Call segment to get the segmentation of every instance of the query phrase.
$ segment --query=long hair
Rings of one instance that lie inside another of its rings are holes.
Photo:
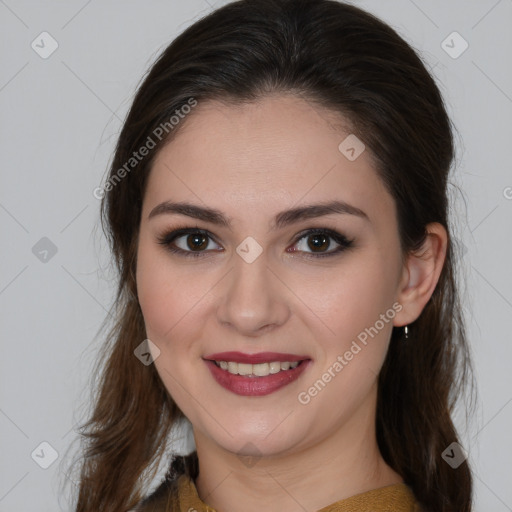
[[[454,246],[448,216],[448,178],[454,155],[452,128],[439,90],[419,56],[391,27],[356,7],[331,0],[241,0],[222,7],[190,26],[163,51],[140,84],[118,140],[102,199],[102,221],[118,271],[116,321],[108,337],[96,399],[91,417],[82,427],[84,448],[76,512],[126,512],[142,498],[150,473],[164,453],[165,442],[172,426],[183,416],[161,382],[154,365],[143,366],[133,352],[146,337],[135,281],[136,257],[142,202],[147,178],[156,154],[187,122],[186,118],[173,125],[171,118],[196,103],[216,99],[232,104],[255,101],[271,93],[292,93],[342,115],[373,155],[377,172],[395,201],[402,254],[417,250],[425,239],[427,223],[438,222],[448,230],[449,237],[445,263],[434,293],[405,340],[402,329],[394,328],[385,362],[379,376],[376,427],[378,445],[386,462],[405,479],[426,512],[470,512],[472,499],[472,476],[467,462],[454,469],[442,459],[442,452],[459,439],[451,417],[458,394],[469,381],[471,366],[457,287]],[[134,163],[133,155],[151,139],[149,154]]]

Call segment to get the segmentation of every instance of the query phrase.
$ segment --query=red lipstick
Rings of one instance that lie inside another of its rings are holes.
[[[230,361],[239,363],[254,364],[277,361],[281,362],[285,362],[287,361],[292,362],[305,360],[310,358],[305,355],[302,356],[298,355],[270,352],[262,352],[254,354],[247,354],[239,352],[231,351],[229,352],[216,353],[204,357],[203,359],[214,361]]]
[[[209,355],[203,358],[216,382],[226,389],[238,395],[245,396],[262,396],[270,394],[284,387],[297,379],[309,365],[311,359],[306,356],[269,352],[262,352],[255,354],[246,354],[239,352],[224,352]],[[287,362],[298,363],[296,367],[287,369],[282,369],[274,373],[265,376],[247,375],[237,375],[219,366],[215,361],[220,361],[250,365],[266,363]]]

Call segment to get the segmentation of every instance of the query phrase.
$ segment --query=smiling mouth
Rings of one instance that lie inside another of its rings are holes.
[[[277,361],[260,363],[256,364],[241,363],[230,361],[213,361],[216,365],[218,367],[233,375],[239,375],[249,377],[262,377],[292,370],[304,362],[304,360],[291,362],[287,361],[281,362]]]
[[[232,393],[243,396],[264,396],[275,392],[297,380],[306,369],[311,365],[312,361],[307,355],[290,354],[271,352],[262,352],[254,354],[250,354],[234,351],[207,355],[203,358],[213,377],[218,384]]]

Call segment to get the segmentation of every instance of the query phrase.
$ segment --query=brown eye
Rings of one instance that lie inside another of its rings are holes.
[[[308,246],[311,250],[315,251],[319,250],[321,252],[327,249],[330,244],[329,237],[324,235],[320,235],[314,234],[316,235],[309,235],[307,238],[308,242]]]
[[[303,253],[308,257],[325,257],[334,255],[340,253],[349,248],[353,245],[353,240],[349,240],[343,235],[335,231],[317,228],[302,233],[294,244],[290,252],[299,252]]]
[[[200,233],[195,234],[191,234],[187,236],[186,241],[188,248],[193,251],[200,251],[205,249],[208,245],[208,237]]]
[[[213,251],[217,252],[222,251],[222,247],[216,243],[208,231],[195,228],[182,228],[163,235],[158,238],[158,243],[166,247],[170,252],[186,256],[203,256]]]

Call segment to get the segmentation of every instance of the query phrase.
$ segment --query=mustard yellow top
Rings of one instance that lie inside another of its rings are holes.
[[[399,483],[362,493],[352,497],[339,501],[321,509],[317,512],[420,512],[420,508],[410,488],[405,483]],[[181,475],[178,481],[178,494],[179,512],[217,512],[216,510],[206,505],[199,497],[193,481],[187,475]]]

